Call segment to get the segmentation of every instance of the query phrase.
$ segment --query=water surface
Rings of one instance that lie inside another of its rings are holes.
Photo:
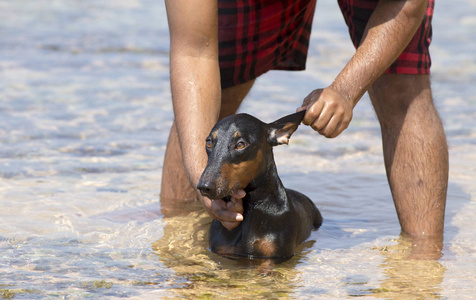
[[[432,76],[434,97],[448,136],[451,166],[443,256],[440,260],[415,261],[405,259],[411,245],[399,238],[399,227],[383,168],[380,129],[366,95],[356,107],[351,127],[337,139],[328,140],[303,127],[295,133],[289,146],[278,147],[275,154],[279,172],[285,185],[305,193],[317,204],[325,219],[323,225],[291,260],[274,267],[225,259],[208,251],[206,239],[210,220],[197,203],[189,203],[180,214],[168,216],[162,214],[159,201],[162,160],[169,129],[172,121],[168,68],[168,34],[164,4],[160,1],[140,0],[60,1],[28,0],[4,1],[0,5],[0,292],[2,298],[27,299],[56,298],[120,298],[145,299],[186,297],[219,298],[347,298],[361,296],[376,298],[424,298],[471,299],[476,291],[476,232],[473,225],[476,217],[476,115],[476,44],[472,39],[476,33],[476,5],[470,1],[438,2],[435,14]],[[241,110],[269,122],[294,111],[310,90],[328,85],[354,52],[335,1],[323,0],[318,5],[308,62],[308,70],[304,72],[271,72],[259,79]]]

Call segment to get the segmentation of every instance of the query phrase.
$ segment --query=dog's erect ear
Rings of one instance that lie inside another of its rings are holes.
[[[295,132],[302,121],[304,117],[306,111],[304,110],[302,111],[288,115],[273,122],[268,124],[269,128],[268,133],[268,142],[273,146],[284,144],[288,144],[290,136]]]

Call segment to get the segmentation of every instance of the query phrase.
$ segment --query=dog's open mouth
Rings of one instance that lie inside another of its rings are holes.
[[[222,198],[222,200],[226,202],[226,203],[231,201],[231,195],[229,195]]]

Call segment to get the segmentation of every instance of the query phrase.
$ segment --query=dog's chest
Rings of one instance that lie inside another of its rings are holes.
[[[278,250],[277,241],[277,237],[273,234],[269,233],[264,235],[252,235],[248,237],[246,244],[246,252],[256,256],[267,257],[271,257],[276,256]]]

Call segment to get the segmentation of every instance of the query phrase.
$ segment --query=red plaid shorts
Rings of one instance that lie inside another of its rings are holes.
[[[218,0],[219,26],[219,57],[222,88],[234,86],[254,79],[270,70],[304,70],[316,1],[310,0]],[[431,62],[428,50],[432,36],[431,22],[435,0],[429,0],[429,4],[422,24],[405,50],[387,71],[387,73],[410,74],[429,74]],[[367,22],[379,0],[338,0],[353,42],[355,46],[359,45]]]
[[[429,52],[429,48],[432,36],[432,28],[431,24],[435,2],[435,0],[430,0],[425,15],[421,25],[406,48],[395,62],[389,68],[385,73],[404,74],[430,74],[431,59]],[[349,30],[352,41],[355,47],[359,45],[366,26],[367,22],[378,3],[378,0],[338,0],[339,5]]]

